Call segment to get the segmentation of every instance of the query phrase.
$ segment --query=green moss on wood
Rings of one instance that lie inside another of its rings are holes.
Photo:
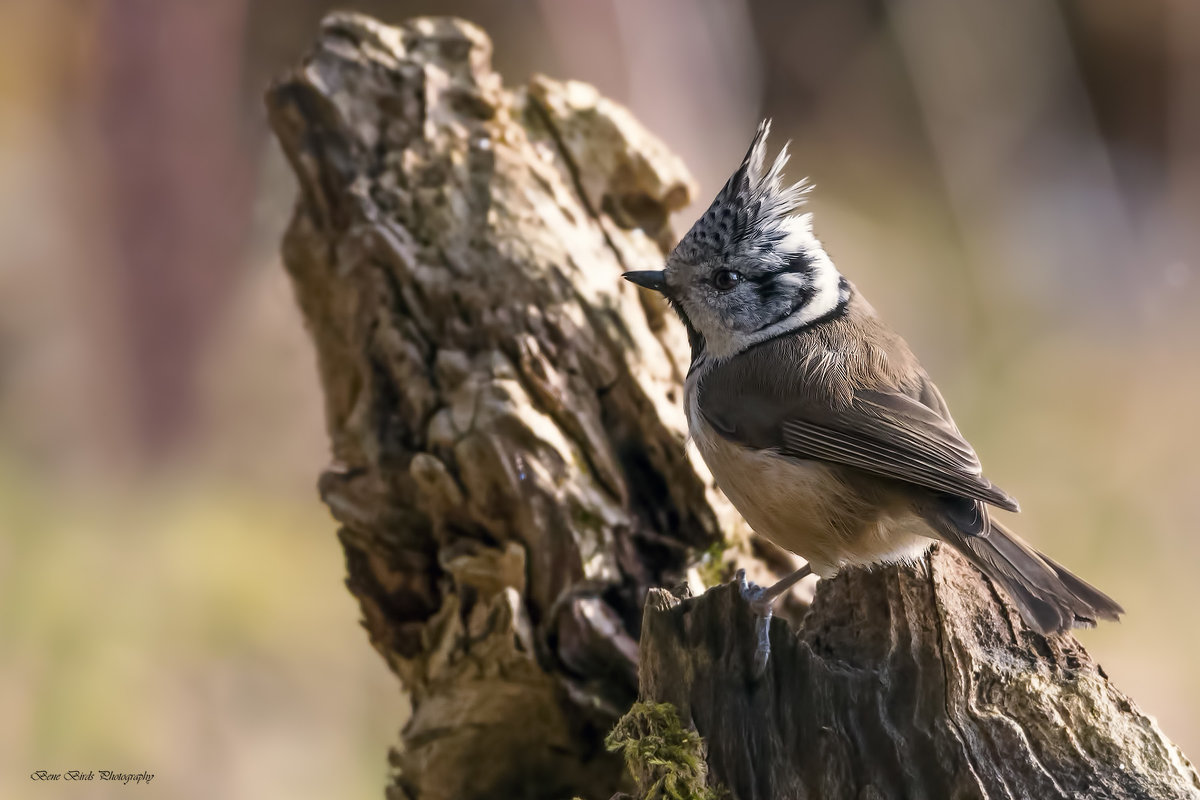
[[[604,742],[609,750],[622,753],[629,769],[637,783],[640,796],[645,800],[719,800],[724,793],[707,785],[707,769],[704,742],[696,731],[684,727],[674,706],[668,703],[637,702],[620,720]]]

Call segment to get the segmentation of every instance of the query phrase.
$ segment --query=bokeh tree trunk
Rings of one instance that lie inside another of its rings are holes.
[[[104,206],[116,255],[106,289],[112,288],[114,329],[121,340],[110,348],[124,359],[106,382],[125,374],[137,456],[154,464],[189,435],[195,420],[195,369],[201,353],[236,285],[253,204],[253,161],[239,114],[239,84],[248,0],[213,0],[203,3],[169,3],[119,0],[97,5],[96,130],[108,173]]]
[[[740,797],[1138,796],[1135,789],[1158,787],[1157,797],[1182,797],[1198,785],[1188,763],[1108,681],[1072,638],[1049,641],[1023,630],[981,576],[942,553],[922,568],[853,573],[829,582],[799,638],[776,621],[775,655],[763,680],[746,674],[754,622],[732,586],[681,603],[660,590],[642,617],[648,589],[716,578],[734,550],[760,582],[770,575],[751,559],[743,528],[686,448],[680,384],[687,367],[683,333],[659,302],[620,280],[621,271],[658,264],[673,238],[667,217],[691,198],[684,167],[625,112],[584,85],[539,78],[507,91],[490,66],[490,42],[464,21],[425,18],[393,29],[356,15],[327,17],[311,55],[267,92],[270,121],[299,179],[300,197],[284,243],[285,261],[317,351],[334,462],[319,479],[322,496],[340,523],[350,589],[361,604],[368,635],[412,698],[388,796],[413,799],[605,797],[632,786],[618,757],[605,751],[604,737],[638,696],[639,637],[642,697],[674,704],[684,724],[706,737],[708,777]]]

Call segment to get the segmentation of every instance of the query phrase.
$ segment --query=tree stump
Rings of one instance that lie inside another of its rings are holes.
[[[585,85],[540,78],[508,91],[490,67],[490,42],[479,29],[456,19],[419,19],[395,28],[349,13],[327,17],[311,53],[266,93],[271,124],[299,180],[299,199],[283,244],[284,260],[317,352],[333,460],[318,484],[339,524],[350,589],[360,603],[368,636],[412,698],[387,796],[413,799],[605,797],[633,785],[619,757],[605,750],[604,737],[633,702],[640,696],[673,704],[706,762],[690,768],[740,797],[1186,797],[1200,786],[1187,760],[1108,681],[1073,638],[1045,639],[1027,631],[982,577],[944,552],[920,568],[851,573],[825,584],[799,636],[777,620],[772,630],[775,653],[762,680],[748,678],[754,623],[732,584],[685,601],[652,587],[714,579],[735,554],[762,581],[770,571],[754,561],[743,526],[687,449],[680,386],[688,365],[684,333],[661,303],[620,280],[621,271],[656,265],[673,242],[668,216],[689,202],[692,185],[682,164],[626,112]]]
[[[645,613],[639,661],[643,701],[675,705],[683,726],[693,726],[705,743],[710,775],[740,800],[779,798],[1117,798],[1197,798],[1200,780],[1185,757],[1132,701],[1115,688],[1073,635],[1045,637],[1023,626],[1019,615],[982,575],[949,548],[934,548],[918,566],[850,570],[822,584],[799,632],[777,619],[771,626],[772,656],[762,677],[751,674],[756,637],[754,614],[734,583],[684,601],[661,589],[652,590]]]

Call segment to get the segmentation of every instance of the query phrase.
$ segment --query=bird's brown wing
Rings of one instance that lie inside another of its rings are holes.
[[[719,434],[748,447],[771,450],[794,458],[832,462],[926,488],[965,501],[955,511],[963,516],[962,527],[982,533],[986,531],[985,513],[973,500],[1013,511],[1020,509],[1014,499],[983,476],[978,456],[956,428],[936,387],[920,371],[914,375],[907,390],[873,389],[848,390],[849,403],[832,401],[828,371],[815,370],[796,358],[795,349],[783,346],[734,358],[714,368],[700,384],[698,406],[705,419]]]
[[[780,451],[793,457],[832,461],[962,498],[985,502],[1010,511],[1020,510],[1017,504],[1009,495],[985,478],[977,454],[958,432],[953,423],[907,394],[896,392],[861,391],[854,394],[853,403],[831,420],[827,415],[806,416],[802,413],[793,413],[781,421],[782,438]]]

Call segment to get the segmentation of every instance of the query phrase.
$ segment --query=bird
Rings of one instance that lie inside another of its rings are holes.
[[[683,393],[689,434],[717,484],[754,531],[806,560],[806,565],[767,589],[740,582],[759,619],[756,669],[761,671],[769,657],[768,626],[775,600],[810,572],[827,579],[846,567],[916,562],[935,541],[952,547],[1003,590],[1029,627],[1046,636],[1118,618],[1124,611],[1115,601],[1025,542],[996,517],[996,511],[1019,512],[1018,502],[984,476],[979,457],[953,421],[947,403],[903,338],[888,327],[856,286],[840,273],[814,233],[811,213],[802,211],[810,185],[804,180],[786,185],[783,176],[789,157],[786,143],[769,168],[765,167],[770,120],[761,123],[743,160],[704,213],[666,257],[662,269],[625,272],[625,280],[662,294],[685,326],[692,355]]]

